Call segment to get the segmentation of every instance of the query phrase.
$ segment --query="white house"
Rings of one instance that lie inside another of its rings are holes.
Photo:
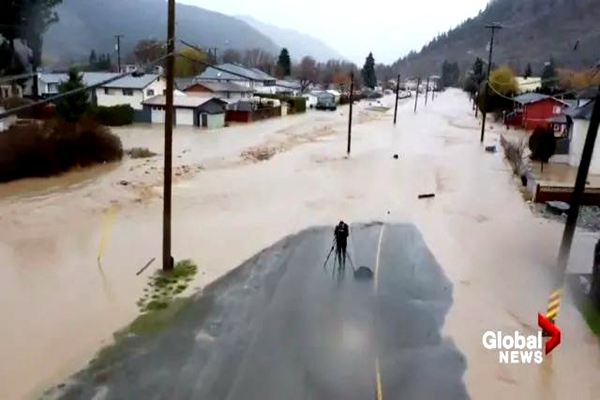
[[[179,95],[173,97],[173,105],[175,110],[174,117],[174,124],[182,126],[193,126],[211,128],[217,128],[225,126],[225,108],[227,103],[215,97],[209,97],[197,95]],[[160,95],[143,101],[143,107],[151,112],[151,122],[165,124],[165,115],[166,99],[164,95]]]
[[[126,104],[130,105],[134,110],[141,111],[143,108],[142,102],[151,97],[164,94],[166,87],[165,79],[159,75],[153,74],[144,74],[140,76],[127,76],[104,85],[95,89],[93,93],[94,102],[100,106],[110,106]],[[39,95],[47,97],[58,93],[60,84],[68,80],[68,74],[58,73],[50,73],[52,74],[41,73],[38,77]],[[83,83],[87,86],[96,85],[102,82],[119,76],[118,73],[94,72],[82,72]]]
[[[126,104],[130,105],[135,110],[142,110],[144,101],[155,96],[165,94],[166,88],[166,80],[161,76],[154,74],[145,74],[141,76],[128,76],[99,87],[95,91],[98,106],[110,106]]]
[[[570,136],[569,151],[569,165],[576,167],[578,167],[581,160],[584,145],[588,132],[591,116],[595,101],[590,101],[585,105],[574,110],[568,114],[572,121]],[[594,147],[592,158],[589,171],[590,174],[600,174],[600,140],[596,140]]]
[[[311,109],[315,108],[318,100],[318,92],[311,92],[309,93],[301,95],[306,99],[306,107],[310,109]]]
[[[335,101],[338,105],[340,101],[341,93],[339,91],[333,90],[329,89],[331,90],[327,90],[326,92],[334,96],[335,100]]]
[[[230,82],[199,81],[199,82],[192,83],[184,89],[185,93],[190,94],[194,94],[203,93],[208,96],[213,96],[225,100],[236,100],[248,98],[253,98],[253,90],[249,87]]]

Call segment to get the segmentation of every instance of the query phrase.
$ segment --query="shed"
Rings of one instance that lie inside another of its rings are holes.
[[[219,128],[225,126],[225,109],[227,103],[215,97],[208,97],[192,95],[174,96],[173,99],[175,111],[174,116],[174,124],[179,125],[194,126],[210,128]],[[145,108],[151,110],[152,119],[152,123],[165,123],[165,108],[166,100],[165,96],[161,95],[147,100],[143,103]]]

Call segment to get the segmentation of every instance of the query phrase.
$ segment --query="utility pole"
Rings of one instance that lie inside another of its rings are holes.
[[[347,148],[347,154],[350,155],[351,151],[351,135],[352,121],[353,103],[354,81],[354,73],[352,70],[350,73],[351,82],[350,91],[349,118],[348,127]]]
[[[167,52],[166,67],[166,94],[165,127],[164,162],[164,184],[163,207],[163,271],[169,271],[173,270],[174,266],[173,258],[171,254],[171,207],[172,185],[172,156],[173,124],[174,120],[173,116],[174,68],[175,34],[175,0],[168,0]]]
[[[419,77],[417,81],[416,93],[415,98],[415,102],[414,111],[416,114],[417,108],[417,104],[420,84],[421,82],[421,78]]]
[[[475,118],[479,117],[478,116],[479,98],[479,92],[477,92],[477,94],[474,100],[475,110]]]
[[[587,134],[583,149],[580,163],[573,192],[571,198],[570,207],[567,218],[559,251],[556,274],[557,274],[556,286],[551,298],[558,292],[559,297],[564,282],[564,278],[569,258],[574,234],[578,217],[579,209],[584,192],[587,178],[600,123],[600,85],[598,88]],[[550,320],[554,321],[558,312],[556,307],[555,314],[547,316]]]
[[[490,78],[493,50],[494,38],[496,29],[502,29],[502,25],[496,23],[485,25],[485,29],[491,29],[491,38],[489,52],[489,56],[487,70],[487,77],[486,84],[484,90],[484,105],[482,108],[482,125],[480,142],[483,143],[484,139],[486,120],[486,109],[488,93],[489,78]]]
[[[429,85],[430,79],[428,76],[426,86],[425,103],[426,106],[428,101]]]
[[[397,119],[397,113],[399,98],[400,79],[400,75],[399,73],[397,77],[396,94],[395,104],[394,115],[394,125],[396,125]]]
[[[120,39],[125,36],[123,35],[119,34],[121,35],[117,35],[113,36],[116,38],[116,46],[118,62],[118,71],[120,74],[121,70],[121,50]]]

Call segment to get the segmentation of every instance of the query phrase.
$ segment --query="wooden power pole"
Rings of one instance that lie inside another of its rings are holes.
[[[429,86],[430,79],[428,76],[426,84],[425,105],[427,105],[428,100]]]
[[[400,78],[400,73],[397,77],[396,94],[395,102],[394,117],[393,123],[396,125],[397,119],[397,113],[399,98]]]
[[[352,70],[350,73],[351,82],[350,91],[349,116],[348,127],[347,148],[347,154],[350,155],[351,151],[351,133],[352,123],[353,103],[354,81],[354,74]]]
[[[172,150],[174,111],[173,105],[174,79],[174,62],[175,40],[175,0],[168,0],[167,48],[166,71],[166,94],[165,127],[164,164],[163,228],[163,271],[171,271],[174,267],[173,258],[171,254],[171,208],[172,186]]]
[[[416,114],[417,109],[418,99],[419,89],[421,81],[421,80],[420,76],[417,81],[416,93],[415,98],[415,102],[414,111]]]
[[[484,139],[486,120],[486,107],[488,100],[488,88],[491,69],[495,31],[503,28],[500,24],[495,23],[493,24],[486,25],[486,29],[491,29],[491,38],[489,52],[489,56],[487,70],[487,80],[484,89],[484,100],[482,110],[482,125],[480,142],[483,143]]]

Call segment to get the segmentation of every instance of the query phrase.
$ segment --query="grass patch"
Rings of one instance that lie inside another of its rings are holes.
[[[158,154],[149,150],[148,148],[135,147],[125,151],[125,153],[129,156],[134,159],[143,158],[148,158],[156,156]]]
[[[581,312],[584,318],[591,330],[595,335],[600,336],[600,311],[595,308],[590,300],[585,300],[581,306]]]
[[[190,260],[184,260],[177,262],[172,272],[166,272],[160,270],[150,277],[147,288],[145,290],[145,295],[136,303],[143,313],[154,312],[167,309],[175,296],[183,292],[188,286],[197,272],[197,266]]]

